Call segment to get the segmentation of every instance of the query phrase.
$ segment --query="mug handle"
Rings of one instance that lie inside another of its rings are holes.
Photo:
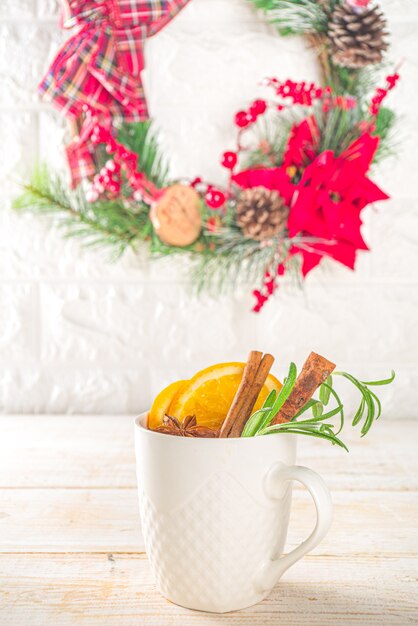
[[[318,545],[325,536],[330,528],[332,520],[332,502],[330,492],[324,481],[318,474],[304,466],[286,466],[280,463],[270,469],[265,478],[265,492],[270,499],[278,500],[284,497],[285,493],[284,483],[294,480],[305,486],[311,494],[315,504],[317,516],[315,528],[307,539],[289,553],[274,560],[264,562],[259,571],[256,581],[256,586],[259,592],[272,589],[287,569]]]

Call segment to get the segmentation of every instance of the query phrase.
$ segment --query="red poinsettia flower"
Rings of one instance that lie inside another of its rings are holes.
[[[352,7],[357,8],[366,8],[370,2],[370,0],[346,0],[346,4]]]
[[[365,133],[355,141],[338,157],[331,151],[324,151],[309,165],[305,169],[292,202],[288,225],[290,236],[303,235],[324,240],[324,242],[314,242],[307,247],[293,249],[293,253],[300,252],[303,258],[302,272],[304,276],[320,262],[324,254],[332,257],[353,269],[357,250],[368,250],[361,234],[361,211],[368,203],[389,198],[386,194],[366,176],[379,142],[378,137],[372,137],[369,133]]]
[[[309,116],[300,123],[292,127],[290,135],[285,152],[283,162],[283,167],[295,166],[298,168],[305,166],[315,158],[319,145],[320,133],[315,116]]]
[[[270,190],[274,190],[278,191],[285,201],[287,205],[290,205],[296,186],[290,182],[290,179],[282,167],[275,168],[256,168],[245,170],[233,176],[232,181],[241,187],[245,189],[257,187],[263,187]]]

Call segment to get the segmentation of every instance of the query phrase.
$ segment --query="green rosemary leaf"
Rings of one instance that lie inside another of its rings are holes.
[[[365,436],[369,431],[372,425],[375,418],[375,406],[373,401],[369,393],[366,400],[366,403],[368,410],[365,421],[361,430],[361,437]]]
[[[382,407],[381,402],[377,395],[373,392],[370,389],[369,392],[377,406],[378,412],[377,410],[376,420],[377,418],[378,420],[381,415],[382,411]]]
[[[265,402],[265,406],[268,401],[270,402],[269,403],[270,410],[262,416],[262,419],[260,420],[255,434],[260,430],[267,426],[271,422],[272,418],[272,409],[276,401],[278,395],[276,391],[272,390],[269,395]],[[269,400],[270,396],[272,397],[272,401],[270,401]]]
[[[362,398],[360,405],[354,417],[352,422],[352,426],[356,426],[361,420],[363,416],[366,404],[364,398]]]
[[[296,381],[297,375],[297,370],[296,365],[292,362],[290,365],[288,374],[284,381],[284,384],[278,395],[274,404],[271,410],[271,419],[273,419],[278,413],[288,398],[293,388]]]
[[[277,397],[277,391],[273,389],[268,395],[265,401],[264,400],[263,408],[270,408],[274,406],[275,401]]]
[[[326,379],[325,383],[320,386],[319,394],[319,398],[322,404],[325,406],[328,404],[330,398],[332,385],[332,376],[330,376]]]
[[[328,419],[342,412],[343,408],[343,405],[339,404],[338,406],[326,413],[321,416],[321,421],[324,420]]]
[[[269,435],[279,433],[301,434],[324,439],[330,441],[330,442],[343,448],[348,452],[348,448],[343,441],[334,435],[317,428],[298,426],[297,423],[289,422],[288,423],[270,426],[259,432],[258,435]]]
[[[331,394],[336,401],[340,409],[340,414],[341,418],[340,427],[336,434],[340,433],[344,425],[344,415],[343,404],[339,396],[332,386],[332,384],[330,385],[326,382],[321,385],[321,387],[324,387],[331,397]],[[332,379],[330,376],[327,380],[331,379],[331,383],[332,383]]]
[[[244,428],[241,437],[250,437],[255,435],[259,429],[263,427],[264,423],[268,423],[271,419],[270,415],[272,406],[273,406],[277,396],[277,392],[274,390],[272,390],[267,397],[264,403],[262,408],[255,412],[248,420]]]
[[[241,437],[246,437],[255,436],[261,430],[270,424],[272,420],[278,413],[290,394],[296,381],[297,373],[296,364],[290,363],[289,372],[282,388],[278,394],[273,389],[269,394],[262,408],[251,416],[244,427]]]
[[[263,407],[251,415],[246,424],[241,435],[243,437],[251,437],[255,436],[258,430],[261,423],[262,419],[265,415],[270,413],[270,407]]]
[[[301,425],[304,424],[315,424],[321,422],[339,414],[343,408],[342,405],[338,405],[338,406],[331,410],[316,417],[311,418],[306,420],[294,421],[292,419],[290,423]]]
[[[295,421],[300,416],[315,405],[316,404],[318,403],[318,400],[314,399],[312,399],[307,402],[297,414],[293,417],[291,421]]]
[[[323,405],[321,402],[317,402],[313,404],[312,409],[312,413],[315,418],[319,418],[322,416],[323,412]]]
[[[344,377],[354,384],[359,390],[363,397],[367,411],[365,420],[363,426],[361,430],[361,436],[364,436],[370,429],[373,423],[375,415],[375,406],[372,398],[369,391],[366,386],[353,376],[345,372],[334,372],[334,375],[339,375]]]
[[[387,385],[393,382],[395,378],[396,375],[394,370],[392,370],[391,375],[389,378],[381,380],[374,381],[370,381],[366,382],[367,381],[361,381],[363,385],[370,386],[376,386]]]

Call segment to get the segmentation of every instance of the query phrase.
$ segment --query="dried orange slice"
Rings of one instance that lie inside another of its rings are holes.
[[[154,429],[162,424],[164,419],[165,414],[169,412],[169,407],[173,400],[188,381],[186,380],[181,380],[171,384],[162,390],[157,396],[154,401],[148,417],[148,426],[150,429]]]
[[[168,413],[182,421],[187,415],[195,415],[199,425],[203,425],[213,429],[218,429],[221,425],[226,416],[234,398],[242,378],[245,363],[233,362],[229,363],[217,364],[200,371],[184,385],[174,397],[168,409]],[[274,389],[279,392],[283,385],[270,373],[258,397],[254,410],[260,409],[269,392]]]

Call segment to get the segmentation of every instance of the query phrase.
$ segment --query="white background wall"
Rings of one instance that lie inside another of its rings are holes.
[[[108,264],[103,255],[81,250],[77,241],[63,241],[58,231],[36,217],[15,215],[6,208],[17,178],[28,173],[36,159],[61,160],[64,130],[59,116],[37,100],[36,85],[62,36],[57,27],[57,6],[54,0],[0,0],[0,191],[5,210],[0,212],[0,408],[6,412],[134,413],[146,407],[161,386],[215,361],[244,359],[250,347],[273,352],[277,357],[277,372],[282,375],[290,359],[301,363],[311,348],[323,353],[344,368],[365,377],[385,375],[393,366],[399,375],[396,386],[386,392],[386,415],[392,418],[418,416],[416,392],[418,377],[418,201],[417,197],[418,95],[418,2],[414,0],[385,0],[384,5],[392,30],[392,57],[395,63],[403,57],[402,82],[390,102],[402,114],[397,136],[400,144],[396,158],[386,161],[375,177],[394,199],[366,212],[365,235],[374,252],[361,256],[356,274],[330,263],[309,277],[304,293],[285,288],[260,316],[249,312],[252,300],[247,294],[217,301],[206,298],[197,301],[190,296],[182,268],[169,259],[151,265],[129,256],[117,265]],[[257,95],[257,82],[268,74],[307,80],[315,76],[317,62],[300,39],[281,39],[244,0],[193,0],[183,13],[147,45],[147,83],[151,111],[163,133],[164,145],[171,156],[173,175],[201,175],[220,181],[224,175],[218,163],[220,152],[233,145],[232,113]]]

